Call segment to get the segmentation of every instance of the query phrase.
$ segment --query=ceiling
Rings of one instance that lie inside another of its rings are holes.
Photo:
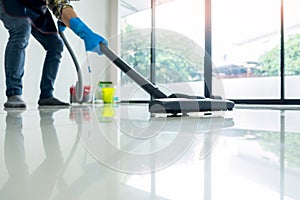
[[[121,17],[123,17],[140,11],[151,8],[151,0],[120,0],[121,8],[120,13]],[[156,0],[156,5],[158,5],[163,4],[174,0]]]

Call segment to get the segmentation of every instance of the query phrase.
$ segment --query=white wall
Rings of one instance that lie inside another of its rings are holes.
[[[117,0],[83,0],[85,1],[72,2],[73,7],[82,20],[91,28],[96,32],[109,39],[110,35],[113,35],[112,31],[111,24],[118,24],[110,21],[112,15],[117,14],[116,9],[117,9],[116,4]],[[41,47],[37,41],[32,37],[26,52],[26,58],[25,73],[23,81],[24,90],[23,93],[24,100],[29,104],[36,103],[39,97],[39,85],[41,76],[42,66],[45,54],[44,50]],[[65,48],[60,69],[57,78],[55,85],[55,90],[54,95],[59,98],[65,101],[69,101],[69,87],[77,81],[77,76],[75,67],[66,48]],[[0,29],[0,86],[0,104],[2,104],[6,101],[5,90],[4,63],[4,55],[5,45],[7,41],[8,35],[2,23],[1,22]],[[83,41],[78,37],[69,29],[66,29],[65,34],[70,44],[77,55],[79,63],[83,66],[87,59],[87,55],[85,52]],[[92,66],[93,74],[93,82],[95,86],[99,79],[106,79],[107,74],[103,75],[103,70],[108,64],[108,60],[103,56],[97,56],[96,64]]]

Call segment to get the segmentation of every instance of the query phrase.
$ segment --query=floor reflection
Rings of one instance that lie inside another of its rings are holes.
[[[300,133],[300,128],[297,124],[300,118],[300,111],[270,110],[235,110],[229,116],[223,113],[212,116],[195,116],[173,117],[151,116],[147,110],[147,106],[139,105],[118,105],[109,104],[100,106],[83,105],[73,106],[69,109],[53,108],[2,111],[6,114],[0,115],[0,121],[3,132],[3,141],[0,145],[1,149],[0,161],[0,200],[17,200],[49,199],[53,200],[82,199],[112,199],[133,200],[137,199],[150,200],[180,200],[187,199],[191,200],[276,199],[281,200],[300,199],[300,194],[298,187],[300,180]]]
[[[117,107],[110,104],[101,107],[74,109],[71,112],[78,126],[81,141],[92,156],[104,165],[114,170],[129,173],[148,173],[157,171],[169,166],[185,155],[186,152],[195,145],[201,146],[202,151],[198,154],[201,159],[211,152],[220,137],[220,133],[222,129],[230,127],[234,125],[232,118],[226,118],[222,116],[204,117],[162,117],[156,118],[151,116],[147,111],[143,112],[140,111],[148,107],[137,106]],[[84,116],[89,114],[89,117]]]
[[[23,111],[13,110],[7,110],[6,123],[6,130],[4,146],[5,158],[5,163],[8,173],[8,179],[4,184],[0,192],[0,199],[9,199],[13,200],[26,199],[48,199],[52,194],[56,184],[57,179],[63,163],[63,159],[61,154],[59,141],[58,140],[54,124],[53,113],[57,110],[39,110],[42,141],[45,153],[45,158],[39,166],[31,172],[29,171],[26,160],[26,150],[24,146],[23,123],[22,115]]]

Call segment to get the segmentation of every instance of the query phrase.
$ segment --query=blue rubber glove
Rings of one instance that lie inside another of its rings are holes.
[[[80,38],[84,40],[86,51],[89,51],[99,53],[97,54],[101,55],[103,54],[100,49],[100,45],[98,44],[102,43],[106,44],[107,47],[108,43],[104,38],[99,35],[95,33],[85,24],[78,18],[71,18],[70,21],[70,27],[73,32],[77,34]]]
[[[58,30],[61,32],[65,31],[66,27],[66,26],[63,22],[59,21],[57,21]]]

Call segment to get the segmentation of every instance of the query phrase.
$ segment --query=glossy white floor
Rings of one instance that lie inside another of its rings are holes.
[[[262,107],[237,107],[232,111],[205,116],[201,114],[179,117],[150,116],[147,105],[120,104],[112,105],[75,106],[68,108],[38,108],[33,105],[22,111],[0,109],[0,200],[7,200],[71,200],[156,200],[160,199],[183,200],[247,200],[260,199],[265,200],[300,199],[300,110],[288,108],[286,110],[279,107],[274,109]]]

